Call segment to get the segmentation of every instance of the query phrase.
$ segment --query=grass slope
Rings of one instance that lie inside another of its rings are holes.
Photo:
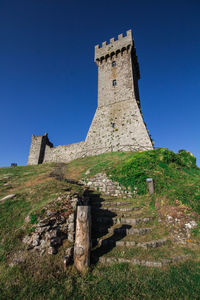
[[[110,175],[113,180],[117,181],[122,185],[134,192],[136,190],[138,195],[145,195],[147,192],[146,178],[154,178],[156,195],[161,196],[165,195],[171,204],[175,203],[175,200],[179,200],[182,204],[186,204],[199,214],[200,212],[200,170],[196,165],[196,158],[189,153],[183,150],[176,154],[173,152],[166,149],[157,149],[144,152],[139,152],[135,153],[129,152],[103,154],[98,156],[85,158],[76,160],[67,165],[66,175],[74,179],[80,179],[81,177],[85,177],[85,173],[89,168],[90,172],[89,177],[100,172],[106,172],[107,175]]]
[[[181,264],[161,269],[154,269],[122,264],[102,267],[100,264],[93,266],[91,272],[80,276],[71,265],[66,272],[63,267],[64,245],[57,255],[53,256],[48,255],[40,256],[36,253],[28,252],[25,262],[13,267],[9,267],[10,258],[17,252],[23,250],[22,238],[32,228],[24,222],[26,216],[32,214],[32,223],[37,222],[34,218],[36,212],[40,211],[44,205],[55,199],[67,189],[72,189],[76,187],[51,177],[50,174],[57,164],[43,164],[45,165],[10,168],[0,168],[0,199],[8,194],[15,193],[16,197],[0,204],[0,299],[114,299],[167,299],[198,299],[200,294],[200,262],[191,260]],[[89,169],[90,173],[88,177],[103,171],[112,176],[112,178],[133,191],[137,188],[138,196],[135,201],[141,201],[141,207],[146,196],[146,185],[145,181],[147,177],[153,177],[156,185],[156,197],[164,197],[165,201],[174,204],[177,199],[199,213],[200,185],[200,170],[196,166],[195,158],[185,151],[176,154],[165,149],[161,149],[142,153],[110,153],[76,160],[65,166],[65,177],[79,179],[86,176],[85,172]],[[77,188],[77,192],[81,192],[80,187]]]

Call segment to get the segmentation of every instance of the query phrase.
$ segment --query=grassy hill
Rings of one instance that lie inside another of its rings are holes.
[[[74,179],[79,179],[85,176],[85,173],[89,168],[90,172],[89,176],[93,176],[97,173],[105,171],[107,175],[111,175],[112,179],[133,191],[136,187],[138,195],[145,195],[147,192],[146,178],[150,177],[154,179],[156,186],[156,194],[160,196],[164,195],[167,196],[168,200],[174,203],[176,199],[180,200],[182,203],[188,205],[200,214],[200,183],[199,178],[200,174],[200,170],[196,165],[196,158],[191,154],[183,150],[176,154],[173,152],[166,149],[157,149],[157,150],[135,153],[117,153],[103,154],[98,156],[75,160],[68,165],[66,171],[66,175]]]
[[[38,217],[42,212],[44,206],[53,201],[68,190],[81,194],[84,188],[74,182],[76,181],[82,179],[88,179],[98,173],[104,172],[111,178],[127,188],[133,193],[132,204],[142,209],[142,214],[147,213],[154,217],[153,225],[156,229],[154,239],[163,234],[168,235],[169,225],[158,223],[158,218],[165,218],[171,211],[182,214],[183,218],[194,217],[198,224],[200,209],[200,170],[196,165],[196,159],[189,153],[185,151],[176,154],[166,149],[159,149],[138,153],[111,153],[79,159],[65,165],[59,165],[54,163],[35,166],[0,168],[0,199],[10,194],[15,194],[15,198],[0,202],[0,299],[121,299],[136,299],[140,298],[151,299],[158,298],[183,299],[198,299],[200,292],[199,282],[200,278],[199,248],[200,236],[200,223],[192,232],[192,236],[186,245],[176,247],[167,245],[163,248],[150,250],[144,253],[142,249],[135,250],[134,255],[143,256],[161,257],[170,250],[174,253],[190,253],[190,259],[181,263],[159,269],[136,266],[132,266],[125,263],[104,266],[100,263],[92,264],[90,272],[81,276],[71,265],[64,271],[62,258],[68,241],[64,242],[62,247],[55,256],[46,254],[42,256],[36,253],[26,251],[22,242],[23,237],[34,229],[34,224],[38,222]],[[10,263],[15,253],[22,251],[26,255],[25,260],[19,264],[11,267]],[[153,177],[155,184],[155,194],[150,197],[147,191],[146,181],[147,177]],[[130,257],[134,253],[130,248],[120,252],[114,248],[111,252],[118,257]],[[30,215],[30,220],[27,224],[25,218]],[[63,181],[64,178],[75,180],[73,181]]]

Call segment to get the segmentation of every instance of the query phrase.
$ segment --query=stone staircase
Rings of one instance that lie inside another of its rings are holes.
[[[139,265],[155,267],[161,267],[165,265],[185,259],[188,255],[177,255],[165,258],[165,257],[158,260],[152,259],[157,248],[164,248],[168,250],[171,246],[171,243],[166,236],[162,236],[155,239],[155,233],[156,227],[154,223],[156,217],[145,208],[137,206],[134,202],[134,199],[119,200],[119,198],[108,196],[105,199],[98,194],[92,193],[89,198],[92,211],[92,246],[91,259],[92,263],[101,262],[99,263],[107,264],[115,262],[123,262],[130,263],[134,265]],[[153,256],[149,255],[150,251],[154,251]],[[141,249],[140,252],[139,259],[137,249]]]

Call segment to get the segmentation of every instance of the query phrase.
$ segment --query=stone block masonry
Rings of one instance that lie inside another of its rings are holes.
[[[52,148],[53,146],[53,144],[49,141],[47,132],[44,136],[38,136],[32,135],[31,145],[29,155],[28,161],[28,165],[36,165],[42,163],[46,154],[46,149],[47,147]]]
[[[85,141],[68,145],[53,147],[48,138],[47,134],[43,136],[32,136],[31,146],[29,155],[28,164],[37,164],[45,162],[68,162],[77,158],[95,155],[108,152],[119,151],[142,151],[154,149],[147,130],[141,113],[138,84],[140,77],[139,66],[131,30],[128,30],[126,36],[120,34],[117,40],[111,38],[109,44],[103,42],[102,47],[95,45],[95,62],[98,68],[98,106],[94,117]]]

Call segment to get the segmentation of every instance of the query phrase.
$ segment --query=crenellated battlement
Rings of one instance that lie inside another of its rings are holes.
[[[110,56],[116,54],[118,53],[116,52],[121,52],[122,49],[126,49],[131,48],[134,44],[132,36],[132,30],[128,30],[126,33],[126,36],[123,37],[123,34],[119,34],[118,37],[119,38],[115,41],[114,37],[110,39],[110,43],[108,45],[107,42],[103,42],[101,47],[98,45],[95,46],[95,54],[94,61],[97,62],[103,60],[106,56]]]
[[[102,43],[102,47],[101,47],[98,45],[95,46],[95,62],[99,61],[106,57],[107,55],[111,55],[116,53],[118,51],[119,53],[122,49],[126,49],[132,47],[134,44],[132,37],[132,30],[128,30],[127,33],[127,35],[123,37],[123,34],[118,35],[118,39],[115,41],[114,37],[110,39],[110,43],[108,45],[106,41]]]
[[[126,33],[126,36],[123,36],[123,34],[118,35],[118,39],[116,41],[115,38],[111,38],[109,45],[105,40],[102,44],[102,48],[98,45],[95,46],[95,55],[94,60],[98,66],[109,58],[113,58],[117,56],[121,53],[121,54],[131,52],[133,56],[132,59],[138,74],[138,79],[140,78],[139,69],[138,58],[137,60],[136,50],[134,46],[134,42],[132,36],[132,30],[128,30]]]

